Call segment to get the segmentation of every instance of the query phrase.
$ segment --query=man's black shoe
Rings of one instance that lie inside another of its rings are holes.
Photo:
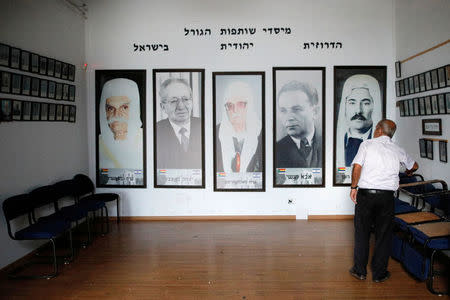
[[[389,279],[391,275],[389,271],[386,271],[385,275],[383,277],[375,279],[373,279],[374,282],[379,283],[383,282]]]
[[[366,275],[358,274],[357,271],[356,273],[352,267],[349,271],[350,274],[354,277],[359,280],[364,280],[366,279]]]

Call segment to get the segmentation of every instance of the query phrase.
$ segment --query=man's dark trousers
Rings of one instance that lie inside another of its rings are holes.
[[[361,275],[367,275],[366,267],[368,262],[369,248],[369,242],[372,224],[375,224],[375,248],[371,263],[373,279],[383,278],[386,274],[388,262],[391,250],[394,210],[394,191],[373,190],[359,189],[357,195],[357,203],[355,206],[355,215],[354,219],[355,233],[354,260],[354,271]]]

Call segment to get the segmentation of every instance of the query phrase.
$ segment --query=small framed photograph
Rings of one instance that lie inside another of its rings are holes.
[[[33,77],[32,76],[31,83],[31,95],[35,97],[39,97],[39,93],[40,83],[39,78]]]
[[[54,76],[55,68],[55,60],[51,58],[48,58],[47,65],[47,75],[52,77]]]
[[[409,99],[408,101],[409,109],[410,116],[415,116],[416,114],[415,110],[414,109],[414,104],[413,99]]]
[[[67,80],[68,78],[68,64],[63,62],[62,65],[61,74],[61,78]]]
[[[39,73],[39,55],[34,53],[31,53],[31,72],[34,73]]]
[[[431,77],[432,89],[438,89],[439,87],[438,76],[437,69],[435,69],[430,71],[431,73]]]
[[[395,84],[396,96],[399,97],[400,97],[400,81],[396,81]]]
[[[404,106],[405,116],[410,116],[409,105],[409,104],[408,100],[403,100],[405,101],[402,101]]]
[[[69,121],[69,105],[64,105],[63,110],[63,121]]]
[[[59,61],[55,61],[55,66],[54,77],[59,78],[61,78],[61,69],[62,65],[60,64],[63,64]]]
[[[27,101],[24,101],[22,104],[22,120],[25,121],[30,121],[31,119],[31,102]]]
[[[73,85],[69,85],[69,101],[70,101],[74,102],[75,100],[75,86]]]
[[[61,104],[57,104],[56,107],[56,121],[62,121],[63,117],[63,105]]]
[[[415,93],[419,93],[420,91],[419,79],[419,75],[416,75],[413,77],[414,81],[414,91]]]
[[[8,67],[9,66],[10,56],[10,46],[3,44],[0,43],[0,66],[4,66]]]
[[[56,83],[56,91],[55,98],[56,100],[60,100],[62,99],[62,95],[63,85],[62,83]]]
[[[32,102],[32,104],[31,117],[32,121],[39,121],[40,119],[40,102]]]
[[[426,140],[424,139],[419,139],[420,156],[421,158],[425,158],[427,157],[426,146]]]
[[[420,97],[419,100],[419,109],[420,115],[426,115],[425,106],[425,99],[424,97]]]
[[[405,81],[401,80],[399,81],[400,95],[400,96],[404,96],[405,95],[404,88],[404,82]]]
[[[48,103],[41,103],[41,107],[40,120],[43,121],[48,121]]]
[[[19,69],[20,67],[21,49],[13,47],[11,47],[11,51],[10,56],[11,54],[10,63],[10,67],[15,69]]]
[[[396,61],[395,64],[396,78],[400,78],[401,76],[401,63],[400,61]]]
[[[432,113],[431,104],[431,98],[430,96],[426,96],[425,99],[425,107],[426,111],[425,111],[426,113],[424,114],[429,115],[433,114]]]
[[[432,110],[432,114],[434,115],[439,114],[438,102],[437,95],[432,95],[431,98]]]
[[[445,67],[440,67],[442,68],[438,68],[437,73],[438,71],[438,82],[439,88],[447,87],[446,86],[446,80],[445,71]]]
[[[432,90],[433,89],[431,79],[431,71],[427,71],[426,73],[425,71],[425,83],[426,91]]]
[[[12,104],[10,99],[2,99],[1,102],[1,116],[0,121],[5,122],[12,121]]]
[[[420,115],[419,104],[419,100],[418,98],[414,98],[413,100],[414,104],[414,110],[415,114],[413,115],[418,116]]]
[[[56,89],[56,82],[50,80],[48,83],[48,93],[47,98],[52,99],[56,98],[55,97]]]
[[[21,70],[29,72],[30,70],[30,52],[23,50],[21,50],[21,59],[20,68]]]
[[[440,94],[439,93],[438,98],[439,114],[446,114],[446,105],[445,96],[444,94]]]
[[[76,121],[76,106],[72,105],[70,106],[69,117],[69,122],[75,123]]]
[[[48,94],[48,80],[41,79],[40,82],[40,97],[43,98],[47,98]]]
[[[450,85],[450,65],[447,65],[445,68],[446,72],[445,70],[446,76],[446,86],[449,87]]]
[[[22,90],[21,94],[24,95],[30,95],[31,85],[31,77],[26,75],[23,75],[22,78]]]
[[[449,114],[450,114],[450,93],[446,93],[445,95],[446,103],[446,113]]]
[[[62,100],[69,100],[69,85],[67,84],[63,84],[63,89]]]
[[[76,71],[75,65],[69,64],[68,67],[68,80],[73,81],[75,80],[75,69]]]
[[[433,160],[433,140],[426,139],[426,146],[427,158],[431,160]]]
[[[55,121],[56,119],[56,104],[50,103],[48,109],[48,121]]]
[[[410,77],[408,78],[409,82],[410,94],[414,94],[415,92],[414,82],[414,78],[412,77]]]
[[[12,73],[12,82],[11,93],[16,94],[21,94],[22,74],[18,74]]]
[[[422,133],[425,135],[442,135],[442,120],[440,119],[423,119],[422,122]]]
[[[20,121],[22,118],[22,101],[17,100],[13,100],[12,115],[12,120],[16,121]]]
[[[419,82],[420,92],[422,92],[426,91],[425,80],[425,73],[421,73],[420,75],[419,73]]]
[[[404,78],[406,79],[403,79],[405,92],[405,95],[409,95],[410,93],[409,83],[409,79],[408,78]]]
[[[399,109],[400,117],[404,117],[405,115],[404,107],[403,102],[404,101],[399,101],[398,104]]]
[[[11,89],[11,73],[7,72],[1,72],[1,87],[0,91],[3,93],[10,93]]]
[[[443,162],[447,163],[447,141],[439,141],[439,158],[441,162]]]
[[[44,75],[48,74],[47,73],[47,58],[42,56],[40,56],[39,59],[40,63],[39,64],[40,68],[39,66],[39,74]]]

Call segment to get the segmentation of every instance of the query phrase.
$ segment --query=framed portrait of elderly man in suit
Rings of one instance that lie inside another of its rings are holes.
[[[145,114],[146,92],[146,70],[95,70],[96,99],[96,179],[98,187],[113,187],[146,188],[146,136],[145,131],[146,125]]]
[[[214,191],[265,191],[265,149],[264,106],[265,72],[213,72],[213,104],[214,176]]]
[[[153,69],[154,144],[154,188],[205,188],[204,141],[204,69]]]
[[[333,172],[333,186],[345,186],[351,184],[352,162],[358,150],[361,143],[365,140],[373,138],[376,124],[385,117],[386,95],[386,66],[334,66],[334,149]]]
[[[325,134],[324,129],[325,120],[324,116],[325,110],[325,67],[301,67],[297,68],[285,67],[274,67],[273,71],[274,135],[274,187],[325,187]]]

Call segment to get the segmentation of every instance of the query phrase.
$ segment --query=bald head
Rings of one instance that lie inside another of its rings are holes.
[[[380,135],[385,135],[390,137],[391,138],[392,138],[396,130],[396,124],[392,120],[386,119],[382,119],[384,120],[379,121],[376,127],[376,130],[381,130]]]

